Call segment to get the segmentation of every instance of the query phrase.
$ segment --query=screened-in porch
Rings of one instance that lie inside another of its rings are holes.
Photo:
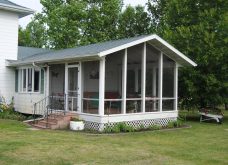
[[[122,50],[118,51],[97,59],[49,65],[49,94],[55,102],[55,109],[63,109],[67,111],[72,111],[84,114],[98,115],[102,116],[107,115],[148,113],[167,111],[173,111],[177,110],[177,64],[169,57],[158,50],[149,43],[144,43]]]

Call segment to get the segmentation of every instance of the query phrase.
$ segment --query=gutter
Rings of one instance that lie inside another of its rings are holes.
[[[21,7],[17,6],[19,7],[15,6],[15,7],[10,5],[2,4],[0,2],[0,9],[4,10],[18,13],[19,17],[20,18],[21,18],[28,15],[35,13],[35,10],[32,10],[28,8]]]
[[[35,12],[36,11],[25,7],[19,6],[14,6],[0,3],[0,8],[5,9],[6,9],[14,11],[22,12],[26,12],[31,14]]]
[[[8,59],[8,66],[14,67],[18,66],[29,65],[36,65],[38,68],[37,64],[40,63],[40,64],[45,63],[62,63],[76,61],[84,61],[99,60],[100,58],[96,55],[91,55],[93,56],[88,55],[88,56],[75,57],[69,58],[58,59],[52,60],[36,61],[37,62],[33,61],[34,62],[30,61],[32,62],[27,61],[29,62],[24,62],[22,61],[17,63],[18,62],[16,61],[10,61]],[[16,62],[16,64],[14,63],[15,62]]]

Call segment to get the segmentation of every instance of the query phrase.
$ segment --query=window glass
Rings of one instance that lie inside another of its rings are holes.
[[[40,71],[38,70],[34,70],[34,92],[38,92],[39,91],[40,79]]]
[[[31,68],[29,68],[28,71],[28,79],[27,77],[28,83],[28,92],[31,92],[32,90],[32,73],[33,69]]]
[[[22,73],[23,79],[22,78],[23,82],[22,85],[23,83],[23,92],[26,92],[26,73],[27,73],[26,69],[23,69]]]
[[[40,90],[41,73],[39,69],[29,68],[25,69],[19,69],[18,84],[20,93],[21,92],[39,92]]]

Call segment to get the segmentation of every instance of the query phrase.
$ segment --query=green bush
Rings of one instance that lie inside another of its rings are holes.
[[[75,117],[72,117],[71,116],[70,121],[77,121],[75,122],[80,121],[85,121]]]
[[[0,118],[2,119],[6,119],[17,120],[22,121],[26,119],[27,118],[23,115],[17,112],[16,112],[2,111],[4,112],[0,112]]]
[[[127,132],[133,132],[136,130],[131,126],[130,126],[123,122],[119,123],[117,123],[113,126],[106,126],[104,130],[105,133],[112,133]]]
[[[183,121],[179,119],[175,120],[177,121],[172,121],[168,122],[167,127],[170,128],[174,128],[181,127],[183,125]]]
[[[161,128],[161,126],[159,125],[156,124],[152,125],[148,128],[151,130],[160,130]]]
[[[19,113],[14,111],[14,107],[13,98],[10,104],[8,104],[6,103],[4,98],[2,98],[2,103],[0,103],[0,118],[2,119],[6,119],[17,120],[22,121],[26,119],[27,118],[23,115]]]

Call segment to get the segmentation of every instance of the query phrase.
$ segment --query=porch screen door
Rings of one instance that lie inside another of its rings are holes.
[[[68,102],[68,110],[71,111],[77,111],[78,109],[78,89],[79,91],[78,82],[78,67],[69,67],[68,70],[68,95],[67,93],[68,100],[67,98]]]

